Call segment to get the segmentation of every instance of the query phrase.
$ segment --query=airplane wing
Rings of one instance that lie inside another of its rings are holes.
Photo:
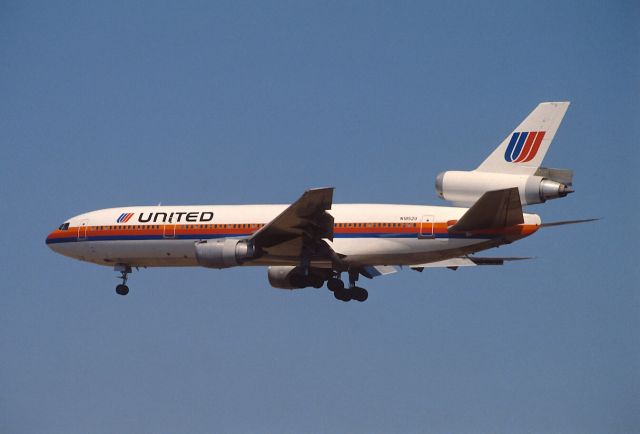
[[[328,245],[322,242],[323,238],[333,239],[333,229],[334,221],[332,216],[327,211],[332,207],[333,187],[330,188],[320,188],[307,190],[301,197],[287,208],[279,215],[255,233],[250,239],[257,250],[263,253],[280,256],[300,256],[305,249],[316,252]]]

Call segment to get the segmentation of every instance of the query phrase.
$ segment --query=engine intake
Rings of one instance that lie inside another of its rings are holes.
[[[195,253],[198,264],[204,267],[221,269],[240,265],[247,260],[255,257],[255,251],[253,245],[246,240],[226,238],[215,239],[197,242],[195,246]]]

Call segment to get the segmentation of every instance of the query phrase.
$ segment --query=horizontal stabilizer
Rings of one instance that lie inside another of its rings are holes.
[[[592,218],[590,219],[572,220],[543,223],[539,226],[542,227],[549,227],[565,225],[582,223],[596,221],[601,219],[597,218]]]
[[[412,265],[411,268],[415,270],[420,271],[425,268],[445,268],[457,269],[457,267],[487,265],[503,265],[505,261],[513,261],[531,259],[531,257],[486,257],[464,256],[466,257],[453,258],[441,261],[422,264]]]
[[[518,188],[515,187],[506,189],[491,191],[484,193],[466,213],[458,220],[456,224],[449,229],[450,231],[471,232],[479,230],[494,229],[512,226],[524,223],[524,219],[522,209]]]

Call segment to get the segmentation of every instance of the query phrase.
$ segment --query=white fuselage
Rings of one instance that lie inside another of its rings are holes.
[[[125,264],[131,266],[198,266],[194,247],[197,241],[218,238],[246,238],[279,215],[288,205],[209,205],[203,206],[163,206],[112,208],[85,213],[70,219],[49,235],[46,241],[49,247],[58,253],[81,260],[103,265]],[[407,205],[375,204],[334,204],[329,212],[334,218],[334,238],[325,240],[349,265],[410,265],[442,260],[486,249],[530,235],[540,226],[540,218],[534,214],[524,214],[524,224],[519,226],[517,231],[503,232],[488,232],[481,235],[450,234],[448,228],[466,212],[468,208]],[[272,255],[267,255],[243,265],[297,265],[300,258]],[[310,265],[320,267],[331,267],[329,262],[318,261]]]

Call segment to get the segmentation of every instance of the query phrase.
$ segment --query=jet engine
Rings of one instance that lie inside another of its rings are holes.
[[[317,269],[311,269],[308,274],[305,274],[304,269],[299,266],[270,266],[268,269],[268,279],[271,286],[276,288],[285,289],[298,289],[311,286],[318,288],[322,287],[326,279],[319,273]]]
[[[213,268],[227,268],[239,265],[245,261],[254,257],[255,253],[254,247],[247,240],[227,238],[221,238],[197,242],[195,246],[195,253],[198,264],[204,267]]]
[[[478,200],[485,192],[515,187],[519,189],[521,204],[526,205],[543,203],[547,200],[564,197],[573,192],[572,183],[572,171],[564,169],[554,169],[540,168],[532,175],[497,173],[478,171],[448,171],[440,173],[436,178],[435,187],[437,194],[443,199],[450,201],[459,206],[470,206]]]

